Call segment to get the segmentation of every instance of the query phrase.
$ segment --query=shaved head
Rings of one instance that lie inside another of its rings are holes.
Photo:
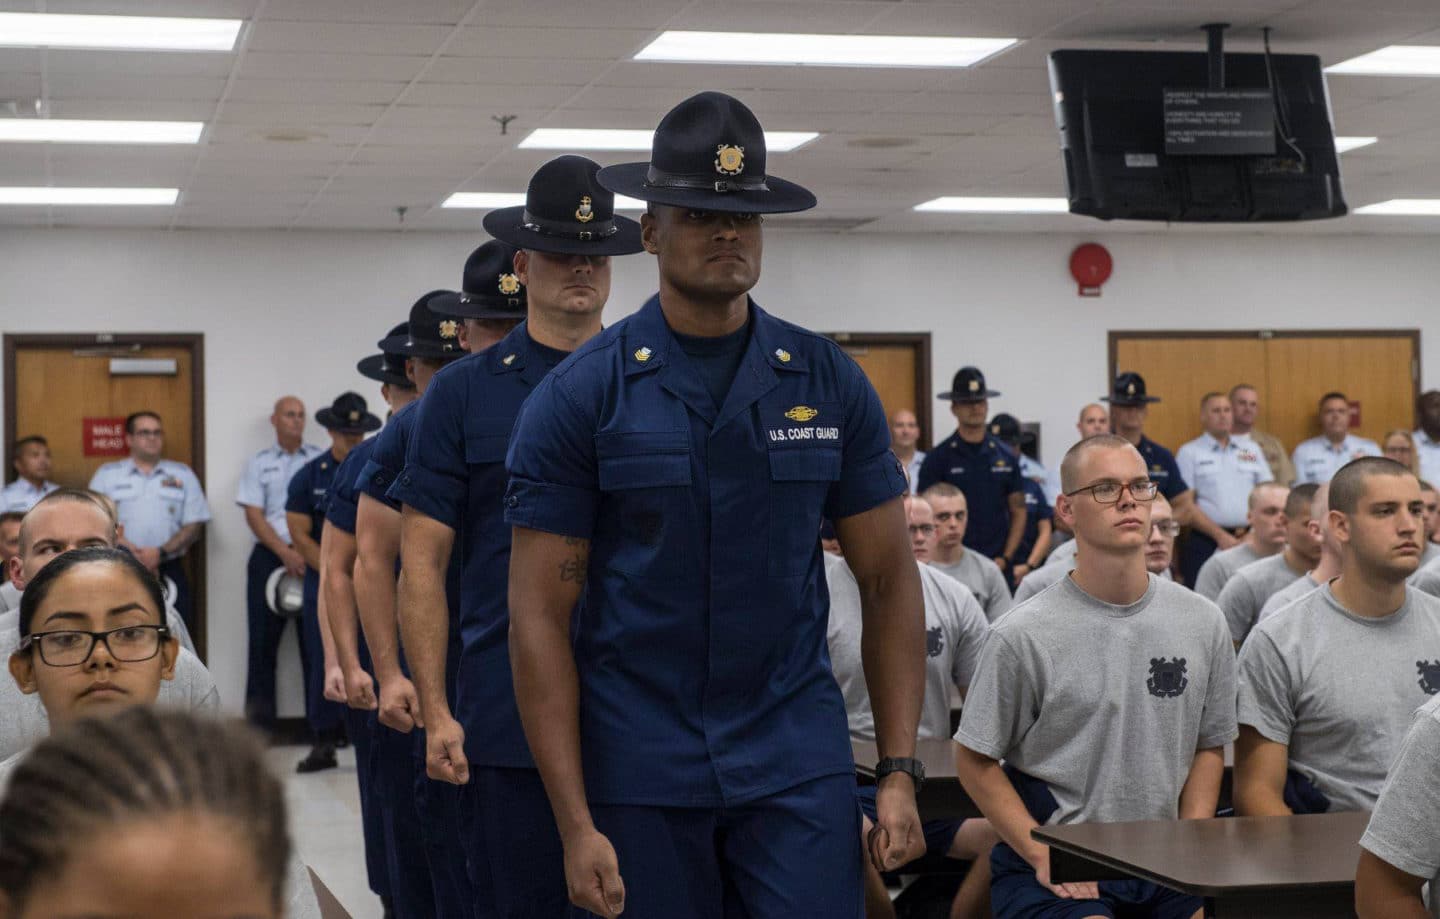
[[[1347,514],[1355,514],[1367,490],[1367,481],[1376,476],[1415,476],[1410,470],[1396,461],[1382,457],[1362,457],[1351,462],[1340,469],[1331,480],[1329,508]]]
[[[1070,448],[1065,455],[1061,464],[1061,475],[1062,491],[1068,493],[1083,485],[1079,480],[1079,468],[1085,456],[1092,451],[1101,449],[1120,450],[1129,450],[1139,456],[1138,450],[1127,440],[1117,435],[1109,434],[1100,434],[1082,440]]]

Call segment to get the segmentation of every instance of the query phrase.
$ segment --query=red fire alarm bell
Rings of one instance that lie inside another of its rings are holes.
[[[1097,297],[1101,295],[1101,287],[1110,277],[1113,267],[1112,257],[1106,248],[1097,243],[1088,243],[1078,246],[1072,253],[1070,259],[1070,271],[1078,285],[1078,296]]]

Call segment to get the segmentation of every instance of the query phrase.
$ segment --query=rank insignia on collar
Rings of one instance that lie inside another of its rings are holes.
[[[782,363],[788,363],[792,358],[791,354],[787,351],[783,349],[777,348],[774,354]]]
[[[508,367],[508,366],[512,365],[516,358],[516,354],[512,353],[502,359],[502,364]]]
[[[714,165],[717,172],[726,175],[733,176],[742,173],[744,168],[744,148],[736,145],[720,144],[717,148],[717,153]]]
[[[452,339],[457,337],[459,327],[457,321],[447,319],[439,323],[439,334],[442,339]]]
[[[647,362],[651,357],[653,352],[649,347],[642,346],[633,352],[633,356],[636,361],[642,363]]]
[[[786,418],[798,422],[807,422],[813,420],[818,414],[817,410],[808,406],[802,405],[798,405],[784,413]]]
[[[509,295],[517,294],[520,289],[520,282],[517,275],[510,273],[499,274],[498,283],[499,290],[502,294]]]
[[[575,218],[582,223],[588,223],[594,218],[594,214],[592,206],[592,199],[588,196],[582,196],[580,200],[580,204],[575,213]]]

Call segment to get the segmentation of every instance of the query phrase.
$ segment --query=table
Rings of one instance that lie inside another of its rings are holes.
[[[947,739],[919,739],[916,744],[916,757],[925,764],[927,778],[917,796],[917,807],[923,820],[941,819],[955,817],[969,818],[982,816],[978,808],[970,799],[960,784],[956,770],[955,743]],[[855,759],[857,774],[873,781],[875,768],[879,760],[877,745],[872,742],[852,741],[852,753]]]
[[[1313,815],[1046,826],[1034,829],[1031,836],[1051,847],[1051,879],[1070,882],[1138,878],[1205,899],[1206,916],[1218,919],[1285,919],[1292,917],[1354,917],[1354,877],[1360,851],[1358,842],[1369,820],[1366,812]]]

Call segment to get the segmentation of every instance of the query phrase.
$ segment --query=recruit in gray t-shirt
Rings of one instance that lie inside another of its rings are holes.
[[[1229,549],[1216,552],[1207,559],[1197,574],[1194,590],[1208,599],[1215,601],[1230,578],[1242,567],[1260,559],[1260,556],[1247,540]]]
[[[920,738],[944,738],[950,735],[950,687],[962,688],[969,686],[988,627],[982,608],[968,588],[951,578],[918,562],[925,607],[927,655],[925,692],[918,734]],[[845,700],[850,732],[854,740],[875,741],[873,715],[861,657],[862,616],[858,585],[844,559],[826,554],[825,569],[831,600],[827,636],[832,668]]]
[[[1092,598],[1067,577],[1011,611],[991,627],[955,740],[976,752],[1011,765],[1048,785],[1059,806],[1048,823],[1105,822],[1177,818],[1180,794],[1198,750],[1223,746],[1235,739],[1235,657],[1224,622],[1214,604],[1183,587],[1151,575],[1145,595],[1132,605],[1116,606]]]
[[[1011,592],[1004,575],[993,561],[968,548],[959,561],[953,564],[930,563],[931,567],[945,574],[969,588],[983,609],[988,621],[993,622],[1013,606]]]
[[[1073,568],[1073,563],[1064,565],[1044,565],[1030,572],[1022,579],[1017,587],[1014,597],[1014,602],[1017,606],[1021,603],[1029,599],[1068,575]]]
[[[1289,746],[1289,766],[1309,779],[1331,802],[1331,811],[1372,809],[1415,709],[1440,689],[1440,601],[1407,587],[1405,601],[1397,611],[1381,619],[1354,616],[1337,601],[1328,583],[1258,624],[1239,654],[1238,718],[1268,740]]]
[[[1440,598],[1440,565],[1431,564],[1421,568],[1408,580],[1411,586],[1433,597]]]
[[[1267,598],[1303,575],[1289,568],[1283,552],[1241,567],[1227,582],[1216,601],[1227,621],[1233,641],[1238,644],[1243,642],[1254,626]]]
[[[1257,623],[1264,620],[1317,589],[1321,585],[1308,573],[1275,593],[1265,603],[1257,619]]]
[[[49,734],[49,722],[38,695],[23,693],[8,672],[0,673],[0,759],[7,758],[28,748]],[[200,660],[182,646],[177,657],[174,680],[161,682],[157,703],[179,706],[193,710],[218,711],[220,702],[215,682]],[[19,645],[19,610],[0,613],[0,660],[7,661]]]
[[[1440,784],[1437,780],[1437,770],[1440,766],[1440,695],[1416,711],[1360,843],[1362,847],[1389,864],[1413,876],[1430,879],[1428,896],[1430,916],[1440,919]]]
[[[1073,569],[1075,555],[1078,549],[1078,540],[1072,539],[1053,550],[1047,557],[1042,567],[1048,567],[1052,565],[1060,565],[1068,570]]]

